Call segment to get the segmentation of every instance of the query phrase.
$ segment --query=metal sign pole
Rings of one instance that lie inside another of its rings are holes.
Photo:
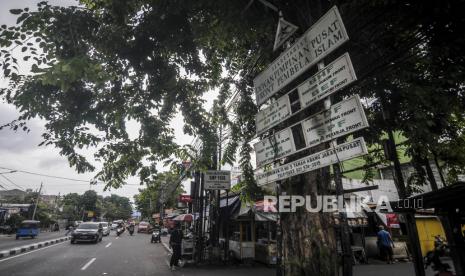
[[[276,184],[276,194],[277,200],[276,205],[277,213],[278,211],[277,218],[276,236],[277,242],[277,249],[276,272],[276,276],[283,276],[284,274],[284,270],[282,264],[282,251],[283,247],[282,242],[282,231],[281,218],[279,200],[280,202],[281,186],[281,181],[277,181]]]
[[[228,261],[229,259],[229,190],[226,190],[226,211],[227,213],[225,223],[225,234],[224,255],[225,261]]]

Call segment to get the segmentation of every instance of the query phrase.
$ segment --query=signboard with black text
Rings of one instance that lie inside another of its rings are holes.
[[[256,164],[258,168],[274,161],[300,151],[354,132],[369,126],[358,94],[347,99],[332,105],[329,109],[313,115],[306,119],[280,131],[273,135],[254,144],[256,155]],[[298,140],[300,136],[304,139]]]
[[[326,142],[359,130],[369,126],[358,94],[350,98],[333,105],[328,109],[310,117],[302,122],[302,125],[307,147],[315,146],[321,143]]]
[[[308,172],[327,166],[340,162],[364,155],[368,153],[366,145],[363,137],[360,137],[349,142],[344,143],[333,148],[324,150],[278,167],[276,167],[268,171],[256,174],[256,179],[259,186],[265,185],[269,183],[285,179],[290,177]]]
[[[294,141],[291,128],[287,128],[280,132],[279,132],[272,136],[264,139],[254,145],[256,155],[256,159],[257,167],[270,163],[275,160],[289,155],[296,151]]]
[[[204,189],[207,190],[229,190],[231,186],[231,172],[229,171],[225,171],[209,170],[204,173]]]
[[[291,47],[287,49],[262,72],[254,80],[254,86],[257,105],[261,105],[278,91],[295,79],[312,66],[314,65],[349,39],[337,7],[335,5],[313,25],[306,31],[304,35],[295,42]]]
[[[308,107],[318,101],[325,98],[342,89],[356,80],[356,76],[353,68],[349,54],[345,53],[333,62],[329,64],[285,95],[279,98],[267,107],[257,113],[256,118],[256,127],[257,135],[259,135]]]

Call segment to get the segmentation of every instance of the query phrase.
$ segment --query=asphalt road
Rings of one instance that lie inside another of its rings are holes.
[[[86,243],[72,244],[68,241],[9,257],[0,260],[0,275],[19,276],[52,276],[105,275],[128,276],[132,275],[143,276],[147,275],[156,276],[160,275],[191,276],[215,276],[219,275],[230,276],[244,275],[265,276],[273,275],[275,270],[261,265],[249,266],[238,266],[224,267],[220,266],[186,267],[171,272],[168,266],[170,256],[160,243],[150,244],[150,234],[137,234],[131,236],[126,232],[118,238],[112,230],[111,235],[103,238],[102,242],[96,244]]]
[[[248,276],[266,276],[275,275],[275,269],[258,264],[253,265],[221,266],[187,266],[176,271],[170,271],[168,265],[170,257],[163,246],[159,244],[150,244],[150,235],[144,234],[136,234],[130,237],[127,232],[118,238],[112,230],[111,235],[103,238],[102,242],[96,244],[88,243],[72,244],[68,241],[20,254],[0,259],[0,275],[19,276],[53,276],[103,275],[128,276],[132,275],[143,276],[147,275],[156,276],[162,275],[187,276]],[[379,264],[359,265],[354,267],[354,275],[359,276],[377,275],[381,276],[404,275],[414,275],[412,263],[399,263],[392,265]],[[432,271],[428,270],[426,275],[433,275]]]
[[[66,231],[62,230],[64,231],[54,232],[41,232],[37,237],[33,239],[28,237],[20,238],[17,240],[15,239],[15,235],[0,235],[0,251],[10,249],[15,247],[19,247],[38,242],[52,239],[62,237],[65,235]]]
[[[149,235],[141,234],[130,236],[126,233],[117,239],[113,231],[110,236],[104,237],[102,242],[96,244],[88,243],[70,244],[69,241],[10,257],[0,259],[0,275],[20,276],[39,275],[43,276],[62,275],[70,276],[77,275],[172,275],[166,263],[168,257],[164,248],[159,244],[150,244]]]

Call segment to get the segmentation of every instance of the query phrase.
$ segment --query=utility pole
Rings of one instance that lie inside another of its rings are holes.
[[[39,200],[41,191],[43,185],[42,181],[38,192],[37,198],[35,203],[34,212],[33,210],[32,220],[36,219],[35,218],[35,216]]]
[[[407,199],[407,193],[402,171],[401,164],[397,154],[397,150],[392,128],[391,115],[388,108],[387,101],[384,95],[380,93],[379,97],[381,101],[382,113],[383,119],[387,124],[387,128],[388,140],[385,149],[388,158],[393,164],[394,181],[400,199]],[[425,272],[423,260],[417,228],[415,221],[415,217],[414,212],[409,211],[404,214],[406,221],[407,234],[411,243],[414,266],[416,276],[425,276]]]
[[[59,202],[61,193],[59,192],[58,196],[56,196],[55,201],[55,207],[54,205],[55,209],[54,207],[55,211],[54,209],[55,213],[55,218],[58,224],[58,216]]]

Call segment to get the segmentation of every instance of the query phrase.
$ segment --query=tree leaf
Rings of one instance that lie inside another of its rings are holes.
[[[10,9],[10,13],[16,15],[17,15],[23,12],[23,10],[21,9]]]
[[[17,19],[16,23],[18,24],[25,20],[25,19],[29,17],[29,13],[24,13],[20,15]]]

